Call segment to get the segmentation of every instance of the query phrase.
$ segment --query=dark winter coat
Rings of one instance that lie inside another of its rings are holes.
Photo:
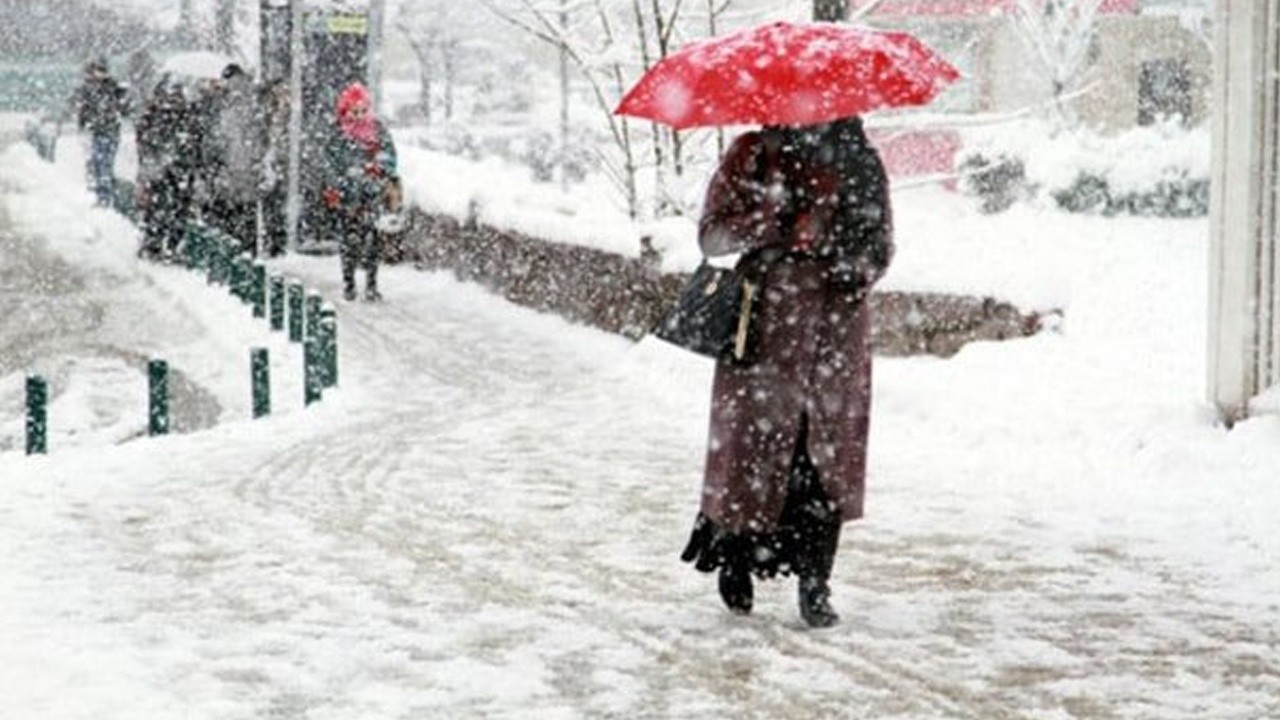
[[[155,91],[144,106],[135,126],[139,168],[139,181],[146,182],[166,172],[176,172],[186,176],[190,175],[196,162],[197,136],[196,120],[191,109],[178,88],[161,86]]]
[[[783,508],[788,476],[802,417],[808,416],[807,450],[827,496],[834,502],[843,522],[862,517],[871,389],[870,314],[866,297],[889,263],[893,252],[891,215],[886,174],[876,151],[868,144],[857,118],[803,131],[775,129],[745,134],[732,145],[708,186],[699,237],[704,253],[711,256],[747,250],[742,262],[763,275],[755,362],[747,367],[720,363],[715,370],[708,447],[701,510],[729,533],[773,531]]]
[[[128,114],[129,106],[126,89],[112,77],[104,75],[89,75],[75,93],[73,103],[79,129],[96,135],[119,136],[122,116]]]
[[[367,147],[346,135],[335,125],[327,147],[326,156],[325,187],[338,191],[339,199],[339,209],[350,215],[373,213],[380,207],[386,196],[389,180],[398,177],[396,148],[389,132],[383,123],[377,120],[378,142],[377,147]]]

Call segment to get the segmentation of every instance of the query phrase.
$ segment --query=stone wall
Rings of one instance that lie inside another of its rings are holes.
[[[425,214],[414,209],[407,232],[388,248],[388,260],[410,262],[421,268],[450,270],[461,280],[478,283],[513,302],[636,339],[648,332],[673,302],[689,276],[682,274],[657,272],[656,263],[580,246],[556,243],[445,216]],[[918,354],[953,355],[968,341],[999,340],[1033,335],[1047,323],[1044,315],[1023,312],[1009,303],[990,298],[927,293],[879,292],[872,295],[875,317],[872,341],[877,354],[898,356]]]

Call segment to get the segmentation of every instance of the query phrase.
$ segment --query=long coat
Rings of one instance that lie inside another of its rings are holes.
[[[757,360],[747,367],[718,363],[714,377],[709,439],[701,503],[702,512],[729,533],[772,531],[781,515],[803,415],[808,417],[807,448],[827,497],[833,501],[843,522],[862,517],[871,388],[870,314],[866,296],[887,267],[893,251],[888,182],[878,154],[868,145],[856,118],[803,135],[791,131],[769,130],[745,134],[732,145],[708,186],[700,227],[699,242],[707,256],[749,250],[741,262],[754,263],[763,274],[757,336]]]

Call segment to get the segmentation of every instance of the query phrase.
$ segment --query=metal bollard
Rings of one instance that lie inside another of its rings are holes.
[[[183,244],[184,258],[187,268],[194,270],[200,267],[201,242],[202,236],[198,223],[193,221],[186,224],[184,232],[184,240]]]
[[[304,404],[309,405],[322,399],[323,382],[321,362],[319,357],[320,351],[320,339],[313,335],[308,335],[304,342]]]
[[[337,367],[337,326],[335,310],[332,306],[326,305],[321,311],[318,327],[318,333],[321,343],[320,347],[323,379],[323,385],[327,388],[336,386],[338,378]]]
[[[47,414],[48,392],[46,379],[38,375],[29,375],[26,379],[26,404],[27,408],[26,429],[26,454],[47,454]]]
[[[254,318],[264,318],[266,314],[266,268],[261,262],[251,262],[251,277],[249,294]]]
[[[288,284],[288,333],[290,342],[302,342],[304,338],[304,288],[300,282],[295,281]]]
[[[152,436],[168,434],[169,428],[168,365],[162,360],[154,359],[149,362],[148,370],[150,391],[149,396],[149,434]]]
[[[268,282],[269,294],[268,302],[269,310],[269,323],[272,331],[280,331],[284,329],[285,313],[284,279],[282,275],[272,274]]]
[[[323,302],[322,297],[317,293],[311,292],[306,295],[305,322],[305,334],[307,338],[315,337],[318,332],[318,323]]]
[[[231,278],[231,261],[232,257],[229,246],[221,232],[212,231],[208,239],[208,248],[211,255],[210,270],[210,280],[216,284],[229,285]]]
[[[252,262],[247,255],[240,255],[234,258],[232,269],[232,294],[246,304],[252,304],[252,293],[253,271]]]
[[[267,348],[252,348],[251,354],[252,415],[255,419],[269,415],[271,410],[269,366],[269,356]]]

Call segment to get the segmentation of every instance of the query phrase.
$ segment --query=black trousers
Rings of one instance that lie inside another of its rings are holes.
[[[146,191],[148,203],[143,214],[144,241],[142,250],[144,254],[155,256],[163,252],[174,253],[183,241],[186,221],[189,215],[192,195],[190,179],[185,173],[169,169],[146,183]]]
[[[354,289],[357,268],[363,268],[366,274],[366,288],[376,289],[377,274],[381,251],[379,235],[372,223],[373,215],[369,212],[358,212],[354,213],[338,212],[335,216],[335,226],[339,235],[342,276],[345,289]]]

